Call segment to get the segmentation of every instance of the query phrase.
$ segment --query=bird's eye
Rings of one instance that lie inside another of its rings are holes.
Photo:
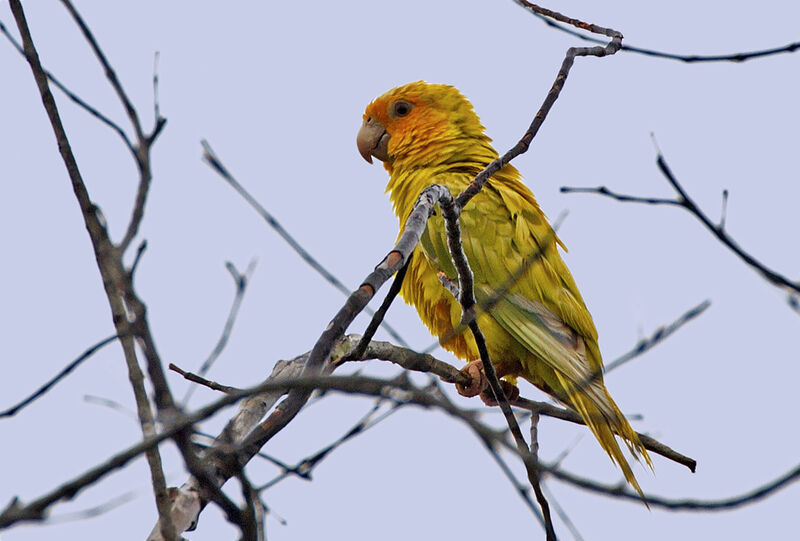
[[[398,117],[403,117],[409,114],[414,105],[406,101],[402,100],[398,100],[392,104],[392,112],[393,116]]]

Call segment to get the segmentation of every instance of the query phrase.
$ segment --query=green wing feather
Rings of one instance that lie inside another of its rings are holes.
[[[614,462],[619,464],[627,480],[641,493],[639,486],[614,436],[621,435],[632,454],[650,464],[650,459],[631,427],[607,392],[602,380],[602,362],[597,342],[597,331],[571,274],[561,258],[557,248],[563,246],[526,187],[517,182],[501,180],[484,188],[464,210],[461,217],[462,244],[474,275],[476,299],[479,307],[492,304],[484,318],[491,318],[485,332],[489,344],[503,339],[495,328],[503,329],[517,347],[519,372],[509,375],[522,377],[543,388],[574,408],[582,417]],[[457,275],[448,250],[444,222],[441,216],[433,216],[420,244],[428,263],[436,270],[456,281]],[[508,286],[509,281],[527,264],[526,269],[517,281]],[[437,181],[446,185],[454,183],[440,174]],[[514,351],[507,347],[502,350],[495,346],[492,353]],[[505,294],[497,295],[504,284],[509,288]]]

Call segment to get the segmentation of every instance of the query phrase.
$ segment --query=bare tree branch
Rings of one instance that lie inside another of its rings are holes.
[[[144,135],[139,120],[138,115],[127,94],[122,87],[113,68],[95,39],[93,34],[77,11],[69,0],[61,0],[64,5],[83,34],[105,72],[106,77],[123,105],[130,121],[135,130],[138,139],[142,139]]]
[[[474,316],[468,323],[483,364],[483,369],[494,397],[502,411],[526,468],[528,478],[540,507],[547,540],[553,541],[557,539],[547,499],[541,489],[538,462],[530,451],[504,392],[488,350],[485,338]],[[450,255],[458,273],[459,302],[464,316],[471,314],[476,304],[474,293],[474,277],[462,246],[459,219],[461,207],[458,207],[448,191],[445,197],[440,198],[439,203],[445,223]]]
[[[240,483],[245,503],[244,511],[242,513],[242,521],[240,525],[242,532],[241,541],[262,541],[265,539],[264,522],[264,507],[260,499],[259,492],[252,485],[243,470],[236,476]]]
[[[233,278],[235,287],[235,293],[233,302],[228,316],[224,325],[222,333],[217,343],[208,357],[202,364],[196,375],[202,377],[208,372],[224,349],[229,339],[248,285],[255,268],[255,260],[252,260],[243,274],[239,273],[235,266],[230,262],[226,262],[226,268],[230,273]],[[190,386],[187,390],[182,401],[182,407],[186,408],[196,386]],[[223,390],[222,386],[209,388],[228,392]],[[174,365],[170,364],[170,369],[175,371]],[[198,383],[206,384],[200,381],[194,380],[189,380]],[[180,373],[185,377],[187,373],[181,371]]]
[[[183,377],[188,381],[204,386],[212,390],[225,393],[229,393],[240,390],[240,389],[215,382],[204,378],[200,375],[185,371],[173,363],[170,363],[168,367],[171,370],[177,373]]]
[[[351,295],[351,290],[311,255],[277,220],[274,216],[265,209],[236,179],[222,163],[207,141],[202,140],[204,161],[228,183],[262,218],[269,226],[273,228],[300,257],[327,281],[346,296]],[[408,347],[408,345],[399,333],[386,322],[382,320],[381,325],[400,345]],[[375,311],[365,306],[364,311],[371,316],[375,315]]]
[[[92,116],[110,128],[118,134],[132,154],[135,155],[136,152],[133,145],[124,130],[116,123],[111,120],[94,107],[89,104],[72,91],[50,72],[43,69],[43,71],[50,82],[61,91],[74,103],[85,110]],[[22,47],[12,35],[8,31],[4,24],[0,21],[0,31],[20,54],[25,58],[25,53]]]
[[[706,300],[684,313],[676,320],[667,326],[661,326],[648,338],[640,340],[633,349],[623,355],[605,366],[603,370],[599,370],[594,372],[581,382],[578,388],[582,388],[589,385],[602,376],[636,358],[640,356],[660,343],[667,338],[681,327],[704,312],[711,304],[710,300]]]
[[[533,252],[525,258],[523,262],[508,278],[500,287],[493,291],[487,299],[474,305],[469,312],[462,313],[462,319],[457,326],[422,351],[422,353],[430,353],[439,347],[441,343],[445,343],[466,331],[470,323],[483,313],[490,312],[497,304],[523,276],[528,269],[536,262],[540,260],[544,253],[543,249],[538,246]],[[551,234],[540,240],[541,246],[547,246],[554,238],[568,212],[564,211],[552,223]],[[442,284],[457,299],[460,294],[458,286],[448,281]],[[446,278],[440,277],[440,281]]]
[[[131,219],[124,237],[119,246],[120,251],[124,253],[137,232],[143,218],[145,205],[152,178],[150,163],[149,149],[166,123],[166,119],[156,115],[154,128],[150,134],[144,133],[136,110],[119,81],[115,71],[97,42],[88,26],[72,4],[71,0],[60,0],[64,5],[83,34],[105,72],[106,77],[119,98],[134,129],[138,143],[132,149],[134,157],[140,172],[140,180]],[[154,91],[158,87],[154,78]],[[157,100],[157,93],[153,95]]]
[[[603,57],[614,54],[621,47],[623,36],[618,31],[583,22],[521,0],[527,8],[536,13],[577,27],[590,32],[610,37],[611,41],[604,46],[585,48],[572,47],[567,50],[564,60],[555,80],[542,105],[536,114],[528,129],[518,143],[502,156],[488,165],[472,182],[468,188],[457,197],[456,201],[458,208],[463,208],[469,200],[477,194],[490,177],[517,156],[527,151],[531,143],[559,95],[565,83],[576,57],[583,56],[592,56]]]
[[[360,341],[356,346],[341,362],[346,362],[350,360],[359,360],[364,354],[376,331],[383,321],[386,313],[400,291],[413,254],[413,251],[404,265],[398,272],[385,298],[380,307],[374,314]]]
[[[642,339],[629,351],[605,366],[605,374],[623,365],[648,351],[662,342],[685,324],[699,316],[711,305],[711,301],[707,299],[692,308],[680,316],[674,321],[668,325],[659,327],[652,333],[650,337]]]
[[[433,374],[445,383],[469,385],[469,377],[455,367],[428,354],[421,354],[388,342],[372,341],[361,358],[350,361],[358,361],[381,360],[390,362],[407,370]],[[510,402],[512,406],[537,414],[555,418],[577,424],[586,425],[581,417],[573,410],[556,406],[546,402],[536,401],[520,397]],[[672,461],[685,466],[694,472],[696,468],[696,461],[672,449],[668,446],[649,436],[636,432],[645,448]],[[349,351],[360,339],[359,335],[346,335],[340,342],[341,351]],[[281,373],[280,377],[289,378],[299,376],[304,359],[303,355],[292,361],[280,361],[284,363],[299,363],[292,373]],[[200,383],[224,392],[235,392],[240,390],[213,382],[201,382]],[[198,377],[171,365],[170,368],[178,371],[188,379],[193,381]],[[337,367],[345,361],[346,355],[341,360],[333,362],[333,366]],[[273,398],[267,401],[267,410],[278,398]],[[281,468],[290,469],[286,464],[276,464]],[[239,429],[238,433],[248,431]]]
[[[615,193],[604,186],[596,187],[584,187],[578,188],[565,186],[561,188],[561,193],[594,193],[623,202],[628,202],[658,205],[669,205],[683,208],[696,217],[719,241],[733,252],[749,266],[755,270],[766,280],[773,285],[791,293],[800,293],[800,282],[792,281],[762,263],[739,246],[735,240],[729,236],[724,226],[724,218],[719,224],[715,224],[698,206],[691,198],[674,176],[660,151],[657,152],[657,164],[660,170],[678,196],[674,199],[646,198]]]
[[[565,509],[561,506],[552,493],[548,488],[546,483],[542,483],[542,489],[546,496],[552,503],[553,508],[559,517],[570,532],[575,541],[584,541],[583,537],[580,533],[575,525],[570,518]]]
[[[784,46],[754,51],[719,55],[682,55],[654,50],[623,44],[620,51],[635,53],[654,57],[681,61],[687,63],[720,62],[725,61],[739,63],[752,59],[765,57],[783,53],[791,53],[800,49],[800,42],[794,42]],[[603,43],[601,40],[578,32],[549,19],[537,13],[532,13],[548,26],[556,29],[583,40],[594,43]],[[520,0],[513,1],[524,8],[528,8],[528,3]]]
[[[800,479],[800,463],[792,469],[775,479],[761,486],[735,497],[712,500],[680,499],[671,499],[649,494],[645,495],[649,506],[675,511],[726,511],[755,503],[769,496]],[[609,485],[596,482],[559,469],[550,469],[547,473],[560,480],[590,491],[617,498],[631,501],[642,502],[639,495],[627,489],[624,483]]]
[[[121,338],[143,432],[146,437],[154,433],[154,423],[141,372],[139,368],[131,336],[136,335],[141,337],[149,347],[145,348],[148,359],[149,372],[156,390],[156,401],[160,409],[173,405],[159,361],[154,353],[146,321],[143,326],[144,306],[128,288],[130,276],[123,267],[121,254],[111,242],[104,223],[98,216],[95,204],[91,201],[70,145],[31,36],[20,0],[9,0],[22,40],[24,53],[33,73],[77,199],[90,237],[111,309],[117,333]],[[165,519],[162,525],[165,540],[172,540],[175,536],[169,513],[170,508],[160,456],[157,448],[148,448],[147,453],[157,506],[161,517]],[[129,321],[129,308],[134,317],[133,322]]]
[[[312,454],[307,456],[299,461],[293,466],[279,463],[270,457],[269,460],[282,469],[281,473],[269,481],[257,487],[258,492],[267,490],[292,475],[307,480],[311,480],[314,469],[327,457],[346,442],[362,434],[398,411],[403,404],[395,402],[391,407],[380,414],[376,415],[384,403],[384,399],[378,398],[370,409],[365,415],[340,437]]]
[[[67,522],[78,521],[94,518],[105,514],[134,500],[137,496],[137,491],[128,491],[110,499],[102,504],[78,511],[52,516],[47,519],[47,524],[50,525]]]
[[[81,364],[105,346],[118,338],[118,335],[113,335],[102,340],[85,350],[81,355],[71,362],[57,374],[33,393],[22,401],[6,410],[0,412],[0,418],[14,416],[17,412],[30,404],[48,392],[54,386],[68,375]]]
[[[512,402],[513,406],[531,411],[540,414],[578,424],[586,425],[585,423],[576,412],[565,408],[561,408],[545,402],[540,402],[527,399],[521,397]],[[642,444],[645,448],[670,460],[683,465],[690,469],[694,474],[697,462],[693,459],[675,451],[669,447],[651,437],[641,433],[636,432]]]
[[[534,12],[591,32],[607,36],[612,40],[603,46],[588,48],[569,48],[552,87],[528,129],[518,143],[502,156],[489,164],[454,201],[448,197],[441,197],[438,201],[446,222],[448,246],[459,277],[459,300],[464,315],[470,314],[475,305],[473,276],[462,247],[460,237],[459,217],[462,209],[482,188],[492,175],[517,156],[527,151],[532,141],[559,95],[576,57],[581,56],[593,56],[602,57],[614,54],[621,46],[622,34],[615,30],[580,21],[524,1],[525,6]],[[502,410],[520,453],[524,460],[530,481],[542,510],[548,541],[556,539],[548,504],[539,484],[540,476],[536,461],[530,459],[529,450],[506,398],[489,355],[485,340],[476,319],[471,318],[468,324],[483,362],[483,368],[494,396]]]
[[[179,416],[175,422],[165,427],[162,432],[146,438],[141,442],[111,457],[106,461],[26,505],[22,505],[16,498],[0,513],[0,530],[21,521],[36,521],[45,518],[50,507],[59,501],[72,499],[81,491],[116,470],[125,466],[133,459],[167,439],[174,439],[193,425],[212,416],[222,409],[245,398],[258,399],[265,393],[280,394],[292,389],[319,390],[334,390],[350,394],[380,397],[399,403],[437,409],[464,423],[489,447],[500,446],[517,454],[517,447],[506,439],[505,432],[498,432],[477,421],[474,415],[457,407],[442,397],[441,393],[431,393],[429,389],[416,387],[406,377],[389,380],[356,376],[303,376],[296,379],[271,378],[260,385],[230,393],[192,413]],[[540,466],[546,471],[558,478],[572,482],[563,472]],[[299,358],[294,362],[294,366],[304,366],[303,359],[313,351]],[[160,539],[159,532],[157,527],[149,539]],[[585,482],[576,480],[575,485],[584,486]],[[800,475],[799,465],[793,477]],[[781,486],[792,479],[782,481]],[[612,487],[613,492],[620,492]]]
[[[329,324],[317,341],[308,359],[302,375],[310,376],[319,374],[330,355],[336,341],[342,337],[346,329],[356,316],[366,305],[383,283],[402,267],[419,241],[435,204],[450,193],[446,188],[434,185],[423,191],[407,221],[403,232],[392,251],[384,259],[365,279],[361,286],[352,293],[345,304]],[[270,416],[250,433],[243,445],[243,456],[239,458],[248,460],[270,439],[281,430],[293,419],[310,396],[310,390],[295,388]]]

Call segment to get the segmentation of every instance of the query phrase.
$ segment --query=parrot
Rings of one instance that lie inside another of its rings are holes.
[[[608,392],[603,381],[603,365],[595,325],[574,280],[558,250],[566,250],[514,165],[504,165],[462,210],[460,220],[462,246],[474,276],[477,322],[485,337],[487,350],[505,391],[513,399],[520,395],[516,383],[520,377],[577,412],[628,482],[644,498],[643,493],[616,437],[620,437],[635,460],[653,466],[646,449]],[[367,104],[356,140],[359,153],[371,165],[373,157],[381,161],[389,176],[386,189],[402,229],[422,190],[434,183],[446,187],[455,198],[498,155],[470,101],[454,86],[417,81],[393,88]],[[472,384],[456,388],[463,396],[481,396],[487,404],[493,404],[473,334],[454,331],[461,328],[462,309],[452,289],[459,279],[449,251],[443,215],[435,209],[410,260],[399,295],[414,308],[431,333],[438,337],[442,347],[468,363],[463,370]]]

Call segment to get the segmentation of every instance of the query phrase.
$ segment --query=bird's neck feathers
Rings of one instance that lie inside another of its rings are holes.
[[[472,134],[468,138],[461,134],[450,135],[445,133],[433,138],[411,133],[398,146],[394,161],[383,163],[390,176],[386,189],[389,194],[397,216],[403,221],[410,212],[421,191],[432,184],[444,184],[456,195],[486,166],[499,156],[491,145],[491,139],[483,133]]]

